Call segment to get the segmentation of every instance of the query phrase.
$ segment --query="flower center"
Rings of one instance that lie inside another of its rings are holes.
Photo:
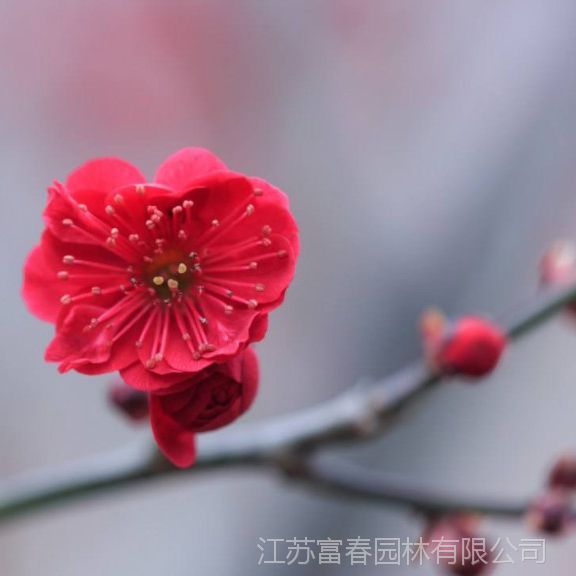
[[[143,272],[144,282],[164,301],[169,301],[173,298],[185,292],[193,282],[193,274],[199,270],[196,253],[186,254],[180,250],[167,250],[156,256],[145,268]]]

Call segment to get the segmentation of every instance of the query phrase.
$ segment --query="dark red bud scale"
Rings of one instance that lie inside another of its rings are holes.
[[[115,382],[108,388],[108,399],[111,406],[112,406],[126,417],[135,422],[140,422],[146,420],[149,414],[148,395],[127,385],[123,382]]]

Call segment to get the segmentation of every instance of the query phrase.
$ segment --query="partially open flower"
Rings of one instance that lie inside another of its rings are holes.
[[[195,461],[195,434],[206,432],[225,426],[235,420],[249,408],[255,397],[258,386],[258,360],[255,352],[250,348],[223,364],[214,364],[200,372],[192,374],[153,375],[154,378],[162,378],[166,380],[161,392],[150,394],[150,415],[151,425],[157,442],[161,450],[177,467],[188,467]],[[123,375],[129,385],[139,384],[135,380],[150,377],[150,372],[139,364],[135,364],[130,370],[125,371]]]
[[[567,453],[560,457],[551,470],[548,480],[548,486],[552,489],[557,489],[569,491],[576,491],[576,454],[572,453]]]
[[[573,526],[573,521],[570,506],[570,500],[565,492],[560,490],[551,490],[538,497],[531,505],[527,515],[527,523],[535,531],[552,536],[559,536],[564,534],[570,530]]]
[[[108,398],[110,405],[126,417],[135,422],[140,422],[146,420],[149,414],[148,395],[127,385],[122,380],[111,384],[108,390]]]
[[[461,318],[452,323],[448,323],[438,311],[428,311],[422,317],[422,329],[426,359],[434,371],[444,375],[459,375],[475,378],[486,376],[494,370],[497,365],[506,346],[506,335],[497,325],[479,317],[469,316]]]
[[[474,516],[461,514],[441,517],[431,521],[424,532],[422,538],[428,545],[428,554],[433,559],[449,573],[461,576],[475,576],[488,573],[492,569],[493,554],[487,539],[479,536],[477,529],[478,525],[478,518]]]
[[[192,373],[228,359],[265,335],[268,313],[281,304],[294,273],[298,249],[298,232],[285,195],[267,182],[230,171],[216,156],[203,149],[187,148],[171,156],[160,167],[151,183],[136,168],[123,160],[113,158],[90,161],[73,172],[64,183],[51,186],[45,214],[46,231],[26,262],[23,295],[33,314],[56,324],[56,335],[46,353],[46,360],[59,362],[61,372],[73,369],[90,374],[117,371],[136,363],[155,374]]]

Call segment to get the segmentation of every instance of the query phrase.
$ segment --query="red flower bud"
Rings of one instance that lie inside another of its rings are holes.
[[[475,576],[488,573],[492,567],[493,554],[488,541],[478,535],[477,529],[478,521],[476,517],[468,515],[457,515],[444,517],[433,521],[426,529],[423,535],[423,540],[428,543],[428,554],[449,573],[461,576]]]
[[[216,364],[194,374],[174,373],[165,375],[166,383],[161,387],[161,391],[150,395],[150,421],[158,445],[167,458],[178,467],[188,467],[195,461],[195,437],[197,433],[210,431],[224,426],[235,420],[249,408],[255,397],[258,385],[258,363],[256,353],[249,348],[226,363]],[[141,380],[140,365],[136,365],[136,369],[122,372],[127,384],[131,385],[131,379]]]
[[[139,422],[147,419],[149,414],[148,397],[145,393],[134,389],[123,382],[119,381],[111,384],[108,390],[108,400],[111,406],[120,412],[126,417],[135,422]]]
[[[558,241],[551,246],[543,255],[540,262],[540,280],[543,287],[559,287],[564,286],[576,281],[576,250],[573,244],[565,241]],[[573,318],[576,314],[576,301],[569,303],[566,308]]]
[[[540,277],[542,285],[547,286],[556,286],[568,283],[576,279],[576,251],[574,247],[571,243],[563,241],[558,241],[551,246],[543,255],[540,262]]]
[[[499,327],[484,319],[470,316],[461,318],[452,324],[448,324],[440,317],[438,312],[428,312],[423,316],[422,325],[426,356],[432,368],[439,373],[447,375],[461,375],[473,378],[485,376],[492,372],[498,363],[506,345],[506,336]]]
[[[570,501],[565,492],[556,490],[546,493],[535,500],[530,507],[527,516],[527,522],[532,529],[541,533],[553,536],[563,535],[571,528],[572,522],[570,506]]]
[[[548,478],[548,486],[552,489],[561,489],[571,491],[576,490],[576,454],[572,453],[567,453],[560,458],[553,467]]]

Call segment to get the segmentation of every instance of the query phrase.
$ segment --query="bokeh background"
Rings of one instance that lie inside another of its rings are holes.
[[[531,303],[537,293],[537,262],[544,248],[558,237],[576,237],[576,4],[571,0],[268,0],[30,0],[0,0],[0,146],[1,185],[0,478],[49,467],[125,446],[149,433],[127,425],[105,403],[106,378],[60,375],[42,359],[53,329],[30,316],[19,297],[23,259],[39,238],[46,186],[89,158],[105,155],[125,156],[151,175],[160,160],[181,146],[200,145],[214,150],[234,169],[266,178],[287,191],[302,229],[302,253],[298,273],[284,307],[273,314],[268,338],[259,346],[263,367],[263,389],[246,421],[254,421],[326,400],[363,377],[382,377],[421,353],[416,325],[422,308],[434,303],[454,315],[474,310],[503,320]],[[0,530],[0,574],[10,576],[190,575],[297,574],[435,574],[435,568],[258,567],[257,538],[419,537],[422,524],[407,513],[314,495],[255,472],[228,471],[139,488],[23,519]],[[523,497],[540,489],[546,469],[559,452],[576,445],[576,329],[558,318],[511,350],[497,375],[479,387],[446,385],[387,436],[369,445],[341,450],[352,460],[462,494]],[[572,574],[576,558],[574,537],[548,544],[547,565],[502,565],[500,574]],[[531,534],[517,523],[487,522],[486,533],[518,540]]]

